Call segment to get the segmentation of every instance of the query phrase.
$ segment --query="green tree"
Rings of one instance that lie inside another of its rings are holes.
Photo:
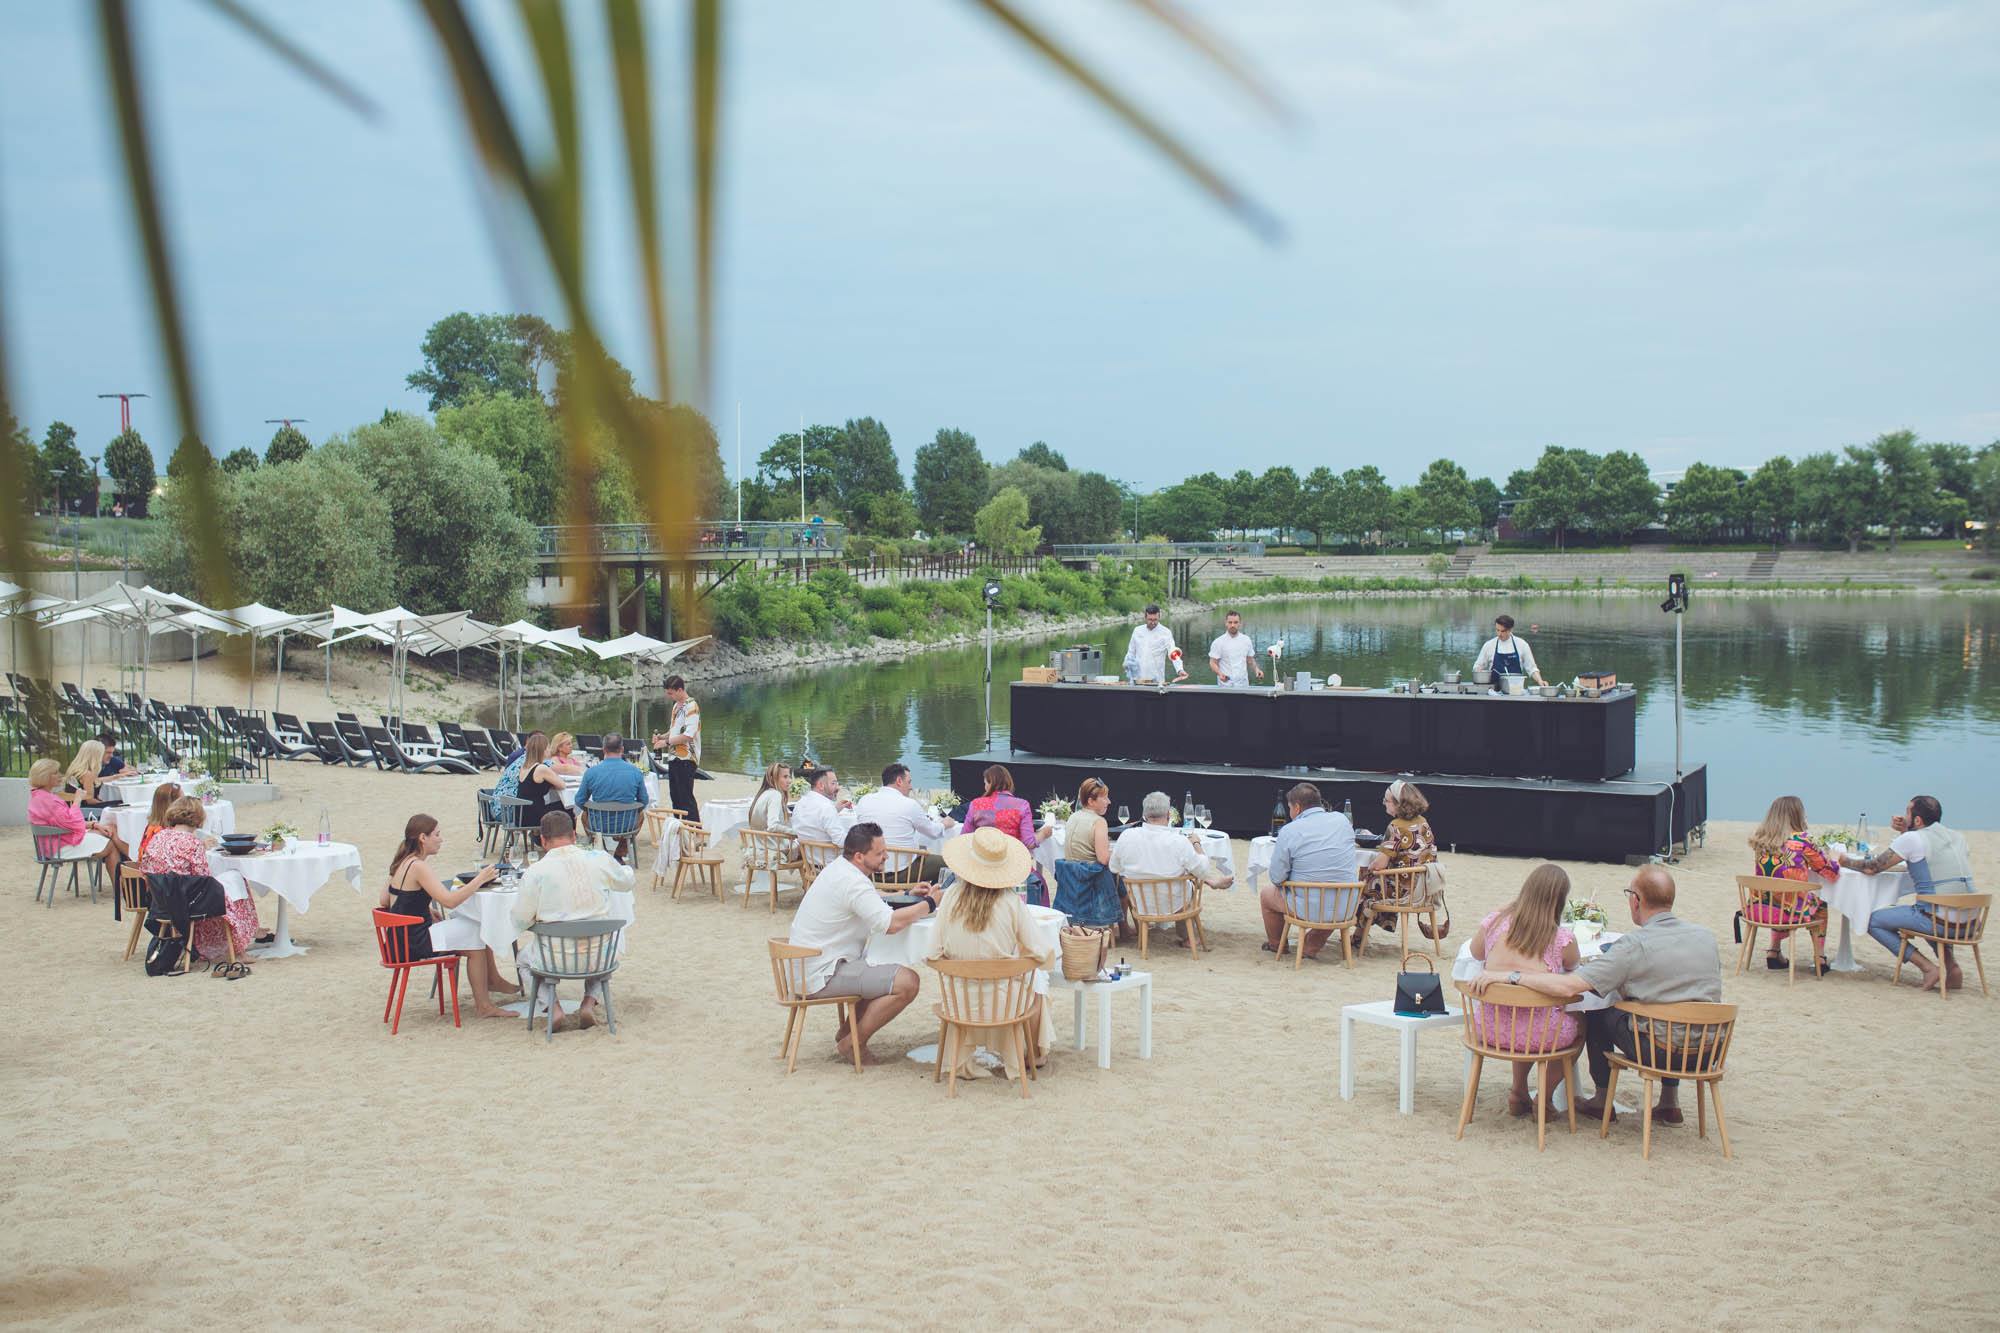
[[[1665,522],[1674,535],[1688,541],[1697,541],[1718,536],[1727,529],[1743,521],[1743,478],[1740,472],[1695,462],[1687,468],[1682,479],[1666,499]]]
[[[1858,552],[1874,513],[1879,476],[1871,452],[1850,446],[1844,457],[1826,451],[1802,457],[1794,469],[1795,502],[1801,523],[1819,539],[1846,540],[1850,553]]]
[[[1441,545],[1447,541],[1449,532],[1476,527],[1479,513],[1474,501],[1472,483],[1462,466],[1452,460],[1438,459],[1430,464],[1415,486],[1415,500],[1422,527],[1435,531]]]
[[[1302,506],[1300,479],[1290,466],[1276,466],[1266,470],[1257,480],[1257,510],[1258,525],[1278,529],[1282,538],[1288,538],[1292,530],[1299,525]]]
[[[216,467],[216,461],[206,446],[196,436],[184,436],[169,459],[166,472],[170,481],[182,481],[194,474],[197,470],[213,472]]]
[[[517,317],[455,313],[432,324],[422,344],[424,365],[405,379],[411,389],[430,394],[428,408],[433,413],[483,392],[540,398],[540,389],[529,367],[531,344],[518,328]],[[545,331],[548,326],[537,319],[534,323]]]
[[[1018,461],[1060,472],[1069,472],[1069,467],[1063,455],[1042,441],[1036,441],[1022,450],[1017,456]]]
[[[1339,477],[1326,465],[1315,466],[1300,482],[1298,521],[1313,530],[1316,548],[1322,547],[1332,521],[1337,491],[1340,484]]]
[[[1041,529],[1028,523],[1030,512],[1027,498],[1018,488],[1008,487],[998,492],[975,514],[974,531],[980,547],[988,553],[1007,556],[1024,556],[1032,553],[1041,542]]]
[[[296,461],[306,456],[312,447],[306,435],[294,425],[284,424],[274,433],[266,447],[264,463],[274,465]]]
[[[1076,539],[1080,542],[1101,542],[1115,539],[1120,529],[1123,498],[1116,484],[1100,472],[1088,471],[1077,474],[1076,509]]]
[[[807,508],[843,512],[837,471],[842,434],[838,428],[816,424],[805,430],[803,459]],[[759,475],[779,505],[781,517],[790,517],[800,497],[801,437],[797,432],[780,435],[759,457]]]
[[[396,600],[418,613],[465,609],[482,619],[506,621],[519,614],[527,581],[536,568],[530,526],[512,510],[506,479],[493,459],[445,441],[428,421],[399,416],[389,422],[361,427],[327,441],[317,453],[352,467],[382,495],[391,513],[391,562]]]
[[[1157,533],[1173,541],[1210,541],[1224,521],[1225,498],[1209,480],[1191,478],[1145,497],[1142,503],[1142,528],[1149,533]]]
[[[1018,458],[1007,463],[993,466],[988,473],[988,499],[1009,488],[1017,490],[1026,498],[1029,506],[1029,520],[1039,527],[1046,541],[1052,543],[1072,543],[1080,540],[1076,498],[1079,478],[1076,474],[1056,470]]]
[[[876,497],[903,491],[902,476],[888,430],[871,416],[847,421],[834,448],[832,463],[832,477],[839,503],[843,510],[852,514]]]
[[[560,522],[557,509],[565,482],[563,447],[548,408],[539,398],[475,391],[437,411],[436,427],[440,438],[493,460],[505,480],[513,510],[531,524],[544,525]]]
[[[154,460],[150,449],[135,430],[129,430],[115,437],[106,445],[102,460],[106,474],[111,477],[128,514],[144,517],[156,482]]]
[[[1744,490],[1744,510],[1746,522],[1769,531],[1775,548],[1781,546],[1798,513],[1797,480],[1795,467],[1786,455],[1778,455],[1764,462],[1751,477]]]
[[[260,465],[260,458],[254,450],[246,446],[239,446],[221,459],[221,468],[225,473],[238,474],[257,469]]]
[[[656,400],[640,399],[644,411],[664,412],[667,431],[678,443],[685,473],[683,480],[688,492],[691,514],[703,518],[717,519],[734,515],[733,494],[714,426],[702,412],[687,403],[677,403],[663,407]]]
[[[863,497],[863,510],[852,517],[867,535],[907,540],[921,523],[909,491],[900,489],[889,493]]]
[[[1869,447],[1879,470],[1880,482],[1877,494],[1878,518],[1888,527],[1889,550],[1894,551],[1899,532],[1926,518],[1930,500],[1936,488],[1935,477],[1925,450],[1918,443],[1914,431],[1905,429],[1880,435]]]
[[[26,517],[37,510],[50,489],[46,463],[41,453],[4,400],[0,400],[0,476],[14,475],[19,478],[18,492],[0,501],[7,522],[25,524]]]
[[[1239,469],[1228,479],[1215,478],[1214,483],[1223,500],[1220,525],[1241,533],[1260,523],[1260,495],[1256,476],[1247,469]],[[1215,474],[1203,474],[1192,480],[1207,481]]]
[[[1364,544],[1379,545],[1388,529],[1393,525],[1396,513],[1395,493],[1378,468],[1370,464],[1347,470],[1340,476],[1327,519],[1332,531]]]
[[[1502,496],[1500,488],[1489,478],[1482,477],[1472,482],[1474,504],[1478,511],[1482,536],[1494,529],[1500,517]]]
[[[1659,490],[1643,460],[1630,451],[1614,450],[1596,461],[1587,488],[1584,516],[1592,529],[1608,538],[1621,541],[1657,520],[1660,512]]]
[[[951,428],[940,428],[933,441],[918,448],[913,463],[913,489],[917,508],[923,524],[934,533],[963,533],[969,531],[986,494],[987,468],[973,435]]]
[[[1559,552],[1562,548],[1564,534],[1579,525],[1587,515],[1588,487],[1582,468],[1573,452],[1557,446],[1549,446],[1522,482],[1514,517],[1515,526],[1524,531],[1540,529],[1554,531]]]
[[[60,508],[73,511],[93,496],[95,482],[90,464],[75,445],[76,435],[75,430],[59,420],[49,426],[41,451],[45,470],[50,484],[56,491]]]
[[[1972,505],[1984,524],[1982,546],[1985,554],[1991,556],[1994,552],[1995,529],[2000,527],[2000,440],[1983,447],[1973,463],[1970,485]]]
[[[1974,500],[1976,489],[1974,452],[1969,446],[1953,443],[1932,443],[1922,446],[1932,469],[1937,488],[1970,501]]]

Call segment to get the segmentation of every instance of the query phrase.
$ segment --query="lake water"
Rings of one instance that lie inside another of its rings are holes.
[[[1816,824],[1884,821],[1918,791],[1937,795],[1955,827],[2000,828],[2000,599],[1977,597],[1800,596],[1793,598],[1701,598],[1685,615],[1684,732],[1687,762],[1708,764],[1711,816],[1724,819],[1757,819],[1777,793],[1799,794]],[[1433,680],[1447,664],[1467,671],[1499,611],[1512,613],[1551,682],[1588,669],[1610,669],[1639,690],[1638,751],[1641,762],[1672,765],[1674,619],[1643,598],[1576,595],[1512,599],[1302,600],[1246,606],[1246,627],[1261,647],[1282,636],[1285,671],[1339,672],[1348,684],[1378,685],[1411,675]],[[705,763],[710,769],[750,772],[809,747],[851,781],[868,781],[893,757],[910,765],[919,786],[946,786],[949,757],[983,748],[983,652],[977,647],[934,652],[882,664],[840,666],[754,678],[703,692]],[[1082,639],[1104,645],[1108,670],[1122,659],[1129,629],[1112,627],[1091,633],[993,645],[993,725],[996,744],[1006,743],[1009,682],[1027,665],[1046,665],[1049,647]],[[587,733],[625,727],[628,699],[607,694],[583,706],[527,706],[526,723]],[[1168,620],[1187,653],[1193,680],[1210,683],[1205,650],[1223,621],[1220,612]],[[641,730],[665,729],[667,705],[659,695],[641,699]]]

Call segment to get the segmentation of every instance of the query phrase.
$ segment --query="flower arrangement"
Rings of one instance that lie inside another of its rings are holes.
[[[303,838],[297,827],[288,821],[276,821],[262,830],[260,835],[262,839],[270,843],[273,849],[281,848],[288,841],[298,841]]]
[[[1609,924],[1608,916],[1604,909],[1592,899],[1582,901],[1570,900],[1566,905],[1561,919],[1566,923],[1576,923],[1587,922],[1603,928]]]
[[[926,793],[925,804],[931,809],[938,812],[954,810],[964,803],[961,797],[950,789],[937,789]]]
[[[879,784],[869,783],[864,783],[852,789],[851,793],[852,799],[857,800],[880,789]]]
[[[220,784],[212,777],[202,779],[192,784],[187,790],[187,794],[197,797],[205,803],[212,803],[220,794]]]
[[[810,788],[804,776],[795,776],[791,781],[788,787],[788,799],[794,802],[801,798]]]
[[[1830,848],[1834,843],[1852,849],[1857,846],[1858,840],[1853,830],[1845,827],[1828,827],[1815,834],[1804,834],[1806,840],[1811,843],[1825,856],[1831,856]]]
[[[1066,821],[1074,812],[1073,802],[1058,795],[1053,794],[1041,803],[1037,810],[1047,819],[1059,823]]]
[[[180,766],[180,771],[184,777],[195,778],[201,777],[206,773],[206,769],[198,759],[190,756],[185,759]]]

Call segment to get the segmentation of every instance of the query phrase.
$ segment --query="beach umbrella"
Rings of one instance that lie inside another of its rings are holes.
[[[219,614],[239,625],[250,634],[254,643],[275,634],[278,640],[274,694],[274,707],[281,703],[282,675],[286,637],[292,633],[305,632],[311,625],[331,619],[331,612],[296,615],[254,602]],[[254,709],[255,691],[254,662],[250,677],[248,707]]]
[[[136,588],[123,582],[118,582],[74,603],[74,611],[57,619],[68,623],[72,618],[80,620],[86,618],[75,613],[94,607],[97,613],[141,630],[142,658],[142,697],[149,694],[150,642],[152,626],[191,611],[214,617],[217,613],[191,599],[148,586]]]
[[[150,633],[157,634],[180,630],[190,634],[193,647],[191,656],[190,705],[194,705],[199,669],[199,637],[204,632],[231,635],[243,632],[240,626],[215,614],[191,611],[162,620],[152,622],[148,628]]]
[[[514,729],[519,730],[524,677],[524,656],[526,647],[531,645],[566,652],[579,651],[590,645],[573,626],[561,631],[548,631],[523,620],[517,620],[499,628],[496,632],[515,645],[517,671],[514,722]],[[502,698],[504,726],[504,688]]]
[[[43,618],[71,605],[66,599],[41,595],[4,581],[0,581],[0,615],[7,617],[9,625],[10,671],[18,672],[18,628],[21,620],[27,619],[33,627],[40,627]]]
[[[599,658],[607,660],[623,657],[656,663],[672,661],[706,640],[709,636],[671,642],[658,640],[642,633],[632,633],[616,639],[593,643],[588,645]],[[630,711],[627,734],[628,738],[636,732],[639,674],[635,671],[632,675]]]

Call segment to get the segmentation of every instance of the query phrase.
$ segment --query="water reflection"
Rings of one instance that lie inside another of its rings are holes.
[[[1802,795],[1816,820],[1851,819],[1856,811],[1893,811],[1918,789],[1936,793],[1960,827],[1992,826],[2000,786],[1990,757],[2000,736],[2000,700],[1991,663],[2000,625],[2000,602],[1987,598],[1828,597],[1703,599],[1698,590],[1685,620],[1685,750],[1690,761],[1709,764],[1711,811],[1720,818],[1754,818],[1780,790]],[[1642,763],[1672,763],[1674,621],[1646,599],[1586,596],[1495,599],[1472,596],[1417,600],[1284,602],[1245,607],[1246,629],[1262,644],[1285,639],[1284,671],[1340,672],[1349,684],[1377,684],[1412,676],[1432,679],[1446,665],[1468,669],[1499,610],[1513,613],[1548,679],[1566,679],[1586,669],[1609,669],[1640,689],[1638,750]],[[711,768],[755,772],[772,759],[795,759],[810,739],[813,753],[861,777],[894,757],[910,764],[920,785],[944,785],[950,756],[979,749],[983,734],[983,653],[975,647],[886,662],[801,671],[719,687],[703,693],[706,760]],[[994,645],[994,737],[1005,745],[1010,682],[1028,665],[1046,665],[1049,646],[1080,638],[1104,645],[1108,663],[1122,658],[1127,629]],[[606,696],[600,705],[528,708],[526,722],[587,733],[626,724],[627,696]],[[1206,646],[1221,629],[1221,610],[1170,622],[1200,681],[1207,681]],[[666,726],[667,705],[658,697],[641,700],[641,732]]]

